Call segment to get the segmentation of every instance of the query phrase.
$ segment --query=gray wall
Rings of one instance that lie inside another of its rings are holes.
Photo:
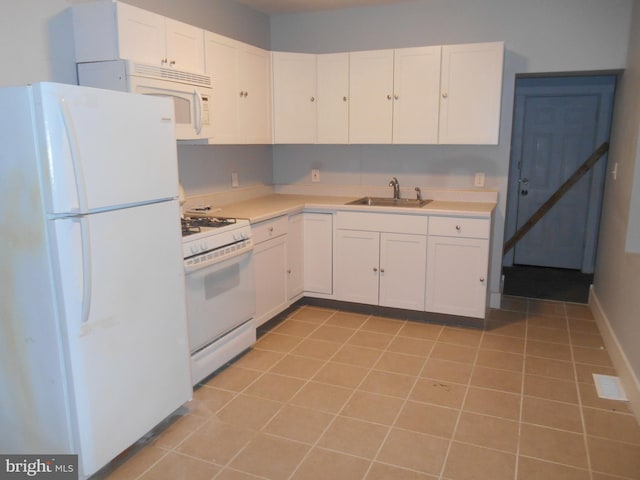
[[[640,216],[640,147],[640,3],[636,1],[633,11],[630,45],[627,68],[619,84],[615,110],[609,158],[609,169],[618,164],[617,181],[610,175],[606,183],[599,248],[595,274],[594,292],[635,374],[635,382],[640,378],[640,292],[640,252],[626,249],[627,235],[634,233],[628,230],[633,218]],[[636,247],[639,241],[635,238]]]
[[[515,75],[523,73],[608,70],[623,69],[626,60],[632,0],[435,0],[422,0],[389,6],[357,8],[334,11],[271,16],[271,50],[324,53],[342,51],[505,40],[505,55],[500,142],[498,146],[274,146],[274,180],[277,184],[310,183],[310,168],[320,168],[322,182],[345,185],[387,185],[390,175],[396,175],[403,186],[438,186],[454,188],[472,188],[475,171],[486,173],[486,187],[499,190],[499,204],[495,215],[490,280],[490,288],[495,297],[499,293],[504,228]]]

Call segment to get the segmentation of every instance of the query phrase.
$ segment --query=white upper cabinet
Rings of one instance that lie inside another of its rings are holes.
[[[260,48],[245,44],[241,44],[238,57],[239,83],[242,100],[240,104],[240,128],[246,143],[253,144],[272,144],[272,94],[271,71],[271,56],[270,52]],[[214,77],[214,91],[215,89],[215,72]]]
[[[439,143],[444,144],[498,144],[503,70],[504,43],[500,42],[442,46],[442,81],[441,87]]]
[[[393,143],[404,144],[434,144],[438,142],[438,131],[441,47],[429,47],[410,48],[394,50],[394,88],[393,111]]]
[[[350,52],[349,101],[350,116],[349,121],[349,135],[350,143],[364,143],[368,144],[391,143],[392,137],[393,85],[393,50]]]
[[[274,143],[319,143],[342,144],[348,143],[349,115],[348,93],[349,87],[349,54],[345,53],[317,55],[281,52],[272,52],[273,63]]]
[[[86,62],[124,59],[196,73],[204,73],[204,30],[121,2],[96,2],[76,5],[72,8],[76,57],[76,62]]]
[[[317,78],[317,143],[332,144],[346,144],[349,140],[349,53],[337,53],[335,54],[322,54],[316,56]]]
[[[213,136],[210,143],[221,144],[243,144],[248,143],[271,144],[271,104],[270,57],[268,51],[210,32],[205,32],[205,70],[215,79],[212,98],[213,124]]]
[[[274,124],[274,143],[316,143],[316,120],[317,116],[316,101],[316,55],[284,52],[272,52],[273,68],[273,102]]]
[[[440,79],[440,46],[366,52],[355,52],[351,54],[350,85],[350,129],[349,134],[351,143],[397,143],[420,144],[438,143],[438,119]]]
[[[204,30],[192,26],[166,17],[165,22],[166,56],[169,66],[185,71],[200,72],[204,72]]]

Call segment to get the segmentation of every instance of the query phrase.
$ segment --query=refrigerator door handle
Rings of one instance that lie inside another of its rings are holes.
[[[81,215],[78,219],[80,223],[82,264],[82,299],[80,324],[86,324],[89,320],[92,298],[92,275],[93,267],[92,263],[89,218]]]
[[[78,150],[78,142],[74,127],[72,115],[66,100],[63,96],[60,100],[61,113],[70,151],[74,173],[77,198],[78,197],[79,213],[84,214],[88,212],[88,204],[85,186],[84,173],[80,154]]]
[[[91,251],[90,230],[89,219],[81,215],[88,214],[88,203],[86,193],[83,168],[81,158],[78,149],[78,143],[73,122],[73,118],[66,100],[63,96],[60,100],[60,104],[63,122],[69,146],[73,166],[80,216],[77,217],[80,224],[82,265],[82,293],[81,316],[81,324],[88,323],[92,297],[92,274]]]

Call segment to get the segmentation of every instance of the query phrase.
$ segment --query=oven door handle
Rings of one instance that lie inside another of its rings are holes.
[[[250,246],[237,250],[222,257],[217,257],[213,259],[195,264],[191,265],[185,265],[185,274],[187,274],[215,265],[222,263],[226,261],[246,254],[250,254],[253,250],[253,246]]]

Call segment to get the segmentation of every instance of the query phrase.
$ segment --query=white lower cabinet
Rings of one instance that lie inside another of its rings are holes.
[[[333,214],[327,213],[304,212],[303,217],[304,228],[303,237],[303,261],[304,291],[311,295],[316,294],[329,295],[333,294]]]
[[[286,271],[288,263],[287,254],[287,242],[288,222],[287,217],[283,216],[256,224],[252,228],[253,237],[255,246],[253,259],[256,294],[256,306],[255,323],[258,327],[285,309],[288,305],[287,284],[288,280]]]
[[[288,221],[287,248],[287,299],[293,300],[302,295],[304,288],[304,274],[305,270],[304,259],[304,213],[300,213],[289,216]]]
[[[424,310],[426,250],[426,234],[427,216],[417,216],[338,212],[336,237],[335,272],[336,299],[344,301],[417,310]]]
[[[490,219],[482,219],[431,217],[429,224],[429,233],[427,249],[426,311],[480,318],[485,318],[487,299],[489,242]]]

